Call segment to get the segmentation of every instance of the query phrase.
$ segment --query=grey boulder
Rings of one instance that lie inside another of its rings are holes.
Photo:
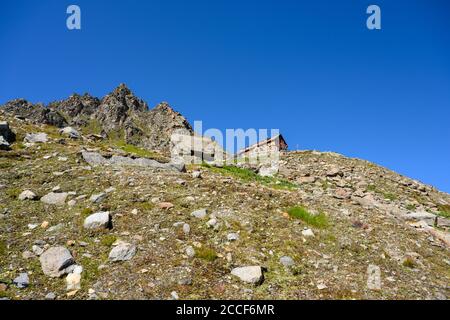
[[[68,193],[57,193],[51,192],[40,199],[43,203],[51,205],[55,205],[59,206],[64,205],[66,200],[68,196]]]
[[[242,267],[234,268],[231,272],[231,274],[237,277],[242,281],[247,283],[256,284],[261,284],[264,279],[262,268],[259,266],[244,266],[246,267]]]
[[[60,134],[67,136],[72,139],[79,139],[81,136],[79,132],[73,128],[71,127],[66,127],[60,130]]]
[[[131,260],[134,256],[136,253],[136,246],[132,244],[123,242],[121,243],[120,243],[111,250],[109,254],[109,260],[113,262],[117,262]]]
[[[38,133],[34,134],[26,134],[25,139],[24,137],[24,142],[33,143],[44,143],[48,142],[48,135],[45,133]]]
[[[69,267],[74,264],[74,260],[69,250],[61,246],[51,247],[42,254],[39,259],[41,264],[42,269],[44,274],[50,277],[56,278],[68,273],[70,271]]]
[[[21,289],[29,286],[29,278],[27,273],[20,273],[20,275],[13,280],[13,282],[17,287]]]
[[[111,228],[112,224],[111,223],[111,216],[109,212],[98,212],[91,215],[86,218],[83,225],[85,229],[95,230]]]

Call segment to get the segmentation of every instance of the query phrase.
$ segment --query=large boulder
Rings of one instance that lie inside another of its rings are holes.
[[[33,192],[29,190],[24,190],[18,197],[18,199],[22,201],[27,200],[35,200],[37,197],[37,195]]]
[[[97,212],[87,217],[84,222],[83,226],[85,229],[96,230],[103,229],[107,229],[112,227],[111,218],[111,216],[109,212]]]
[[[48,142],[48,135],[45,133],[38,133],[34,134],[26,134],[25,139],[24,137],[24,142],[33,143],[44,143]]]
[[[42,202],[49,205],[53,205],[60,206],[64,205],[67,198],[68,197],[68,193],[56,193],[52,192],[44,196],[40,199],[41,201]]]
[[[180,172],[184,172],[186,171],[184,163],[161,163],[155,160],[144,158],[135,158],[120,156],[115,155],[108,159],[104,157],[100,154],[95,152],[82,151],[82,156],[85,161],[92,166],[110,165],[118,167],[119,166],[127,166],[149,168],[168,170]]]
[[[68,137],[72,139],[78,139],[82,136],[81,135],[78,131],[71,127],[66,127],[60,130],[60,134]]]
[[[416,212],[411,212],[407,214],[403,215],[403,218],[408,221],[425,221],[428,225],[433,226],[438,223],[437,222],[437,216],[431,213],[424,211],[420,211]]]
[[[55,247],[51,247],[42,254],[39,259],[41,264],[42,269],[45,275],[56,278],[68,273],[69,273],[70,269],[68,268],[74,264],[74,260],[69,250],[60,246]]]

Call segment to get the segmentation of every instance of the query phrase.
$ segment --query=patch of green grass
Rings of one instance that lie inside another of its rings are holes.
[[[210,262],[214,261],[217,257],[217,254],[215,250],[211,248],[207,247],[196,248],[196,257]]]
[[[206,163],[203,163],[202,166],[212,171],[234,177],[247,182],[258,182],[269,186],[276,189],[286,189],[291,190],[297,188],[297,185],[290,182],[286,180],[273,177],[263,177],[259,175],[253,171],[249,169],[241,168],[234,166],[214,167]]]
[[[5,241],[0,240],[0,257],[6,256],[7,252],[7,246],[5,242]]]
[[[388,192],[384,193],[383,194],[384,198],[389,200],[393,201],[397,199],[397,196],[395,194]]]
[[[13,163],[6,161],[0,161],[0,169],[7,169],[13,167]]]
[[[94,211],[90,208],[86,208],[81,211],[81,216],[84,218],[92,214],[93,212]]]
[[[414,260],[409,257],[408,257],[402,262],[404,263],[402,263],[404,267],[410,268],[412,269],[416,267],[416,264]]]
[[[17,198],[20,194],[22,192],[21,189],[17,188],[8,188],[5,192],[7,196],[9,196],[11,198]]]
[[[145,212],[145,211],[149,211],[153,209],[156,206],[153,203],[149,202],[141,202],[136,204],[136,207]]]
[[[416,210],[416,205],[412,204],[408,204],[406,207],[407,210],[412,211]]]
[[[97,120],[93,119],[89,119],[82,129],[82,131],[83,131],[89,134],[101,134],[102,130],[102,126],[101,125]]]
[[[298,206],[296,206],[291,208],[287,211],[289,215],[293,218],[302,220],[302,221],[311,226],[319,228],[324,228],[328,227],[329,224],[328,219],[325,213],[321,212],[317,214],[312,214],[305,209],[305,208]]]
[[[450,220],[450,205],[439,205],[438,208],[439,211],[436,213],[440,216],[444,217],[445,218],[449,218]]]
[[[367,191],[374,192],[381,195],[382,196],[386,199],[393,201],[397,199],[399,197],[393,193],[388,191],[382,190],[384,188],[379,188],[376,186],[372,184],[367,187]]]
[[[144,158],[157,159],[161,158],[161,155],[153,151],[138,147],[130,144],[126,144],[125,142],[121,141],[115,143],[117,147],[128,153],[130,153],[136,156]]]
[[[87,285],[91,283],[92,282],[97,281],[100,274],[100,270],[98,269],[100,264],[95,260],[91,258],[83,257],[80,262],[83,267],[82,280],[82,285]]]
[[[111,247],[114,242],[116,242],[117,238],[116,236],[112,235],[104,235],[100,241],[101,244],[107,247]]]

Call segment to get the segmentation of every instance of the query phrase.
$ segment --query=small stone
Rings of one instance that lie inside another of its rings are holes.
[[[207,223],[207,224],[209,227],[213,227],[217,225],[217,220],[214,218],[210,219]]]
[[[47,221],[43,221],[41,225],[41,228],[45,229],[49,226],[49,222]]]
[[[348,190],[344,188],[337,188],[333,196],[338,199],[349,199],[351,196],[351,192]]]
[[[192,178],[197,179],[201,178],[202,177],[201,172],[202,171],[193,171],[192,174]]]
[[[29,190],[24,190],[18,197],[18,199],[22,201],[27,200],[35,200],[37,198],[36,194]]]
[[[262,283],[263,279],[264,279],[261,267],[259,266],[245,266],[247,267],[242,267],[234,268],[231,272],[231,274],[237,277],[242,281],[247,283],[258,284]]]
[[[114,187],[110,187],[106,189],[105,192],[105,193],[109,193],[108,194],[113,192],[117,189]]]
[[[132,259],[136,253],[136,246],[132,244],[126,243],[121,243],[117,245],[117,246],[112,249],[109,255],[109,260],[113,262],[124,261],[126,261]]]
[[[239,235],[236,233],[229,233],[227,236],[227,240],[230,241],[237,241],[239,239]]]
[[[317,289],[319,290],[323,290],[327,288],[327,286],[325,284],[321,283],[317,285]]]
[[[66,290],[69,291],[76,290],[80,290],[81,288],[81,274],[77,273],[71,273],[67,275],[66,280],[67,287]]]
[[[201,210],[197,210],[191,213],[191,217],[192,216],[196,218],[203,219],[207,216],[207,210],[205,209],[199,209]]]
[[[185,234],[189,234],[191,229],[189,224],[185,224],[187,223],[183,224],[183,231]]]
[[[76,204],[76,200],[75,200],[71,199],[73,200],[68,201],[67,205],[70,207],[74,207]]]
[[[66,294],[68,298],[75,296],[76,294],[79,290],[74,290],[72,291],[71,291]]]
[[[172,203],[168,202],[162,202],[158,204],[159,208],[163,209],[168,210],[174,207],[174,205]]]
[[[311,229],[307,229],[302,231],[302,235],[305,237],[313,237],[315,236],[312,230]]]
[[[284,257],[281,257],[279,261],[284,267],[288,268],[294,266],[295,262],[294,261],[291,257],[287,256],[282,256]]]
[[[64,228],[64,224],[63,223],[59,223],[61,224],[58,224],[49,228],[48,229],[46,232],[51,233],[59,232],[60,231]]]
[[[185,251],[187,256],[190,258],[193,258],[195,255],[195,251],[193,247],[192,246],[188,246]]]
[[[25,259],[30,259],[35,257],[34,253],[29,251],[25,251],[22,253],[22,257]]]
[[[29,286],[29,278],[27,273],[20,273],[20,275],[13,280],[13,282],[17,287],[21,289],[25,288]]]
[[[45,296],[46,301],[47,300],[55,300],[56,298],[56,297],[55,293],[51,292],[49,293]]]
[[[101,202],[106,198],[107,194],[105,193],[101,193],[99,194],[95,194],[90,197],[90,201],[94,203],[99,203]]]
[[[381,290],[381,270],[378,266],[370,264],[367,269],[367,287],[369,290],[373,290],[377,291]]]
[[[45,251],[42,248],[36,245],[33,245],[32,248],[33,253],[37,256],[39,256]]]
[[[331,166],[333,167],[330,167],[326,173],[326,176],[330,177],[334,177],[340,175],[338,176],[343,176],[343,174],[341,170],[336,166]]]
[[[137,209],[133,209],[131,212],[131,214],[136,215],[138,214],[138,210]]]
[[[171,294],[172,299],[175,300],[179,300],[179,297],[177,293],[178,292],[172,291]]]
[[[111,216],[109,212],[97,212],[87,217],[84,222],[83,227],[86,229],[95,230],[106,229],[111,228]]]

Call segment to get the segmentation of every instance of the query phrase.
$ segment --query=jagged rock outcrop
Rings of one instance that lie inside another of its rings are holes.
[[[102,99],[95,98],[88,94],[81,95],[75,94],[64,100],[52,102],[46,107],[41,104],[33,104],[23,99],[19,99],[8,102],[4,107],[5,112],[12,114],[20,118],[29,120],[35,123],[53,125],[61,128],[71,126],[83,128],[87,131],[95,131],[88,133],[102,134],[116,140],[120,139],[128,144],[169,153],[171,136],[174,131],[193,134],[192,127],[182,115],[171,108],[168,103],[164,102],[149,110],[147,103],[134,95],[132,91],[124,84],[120,85]]]
[[[58,127],[63,127],[67,125],[67,121],[58,111],[48,108],[41,104],[33,104],[24,99],[17,99],[9,102],[4,105],[3,108],[5,112],[12,114],[18,118],[27,119],[34,123],[52,125]]]
[[[88,125],[90,120],[97,111],[100,101],[98,98],[93,97],[86,93],[82,96],[77,94],[74,94],[68,98],[68,99],[50,103],[49,108],[57,111],[61,114],[67,119],[68,119],[71,125],[80,126],[84,126]]]

